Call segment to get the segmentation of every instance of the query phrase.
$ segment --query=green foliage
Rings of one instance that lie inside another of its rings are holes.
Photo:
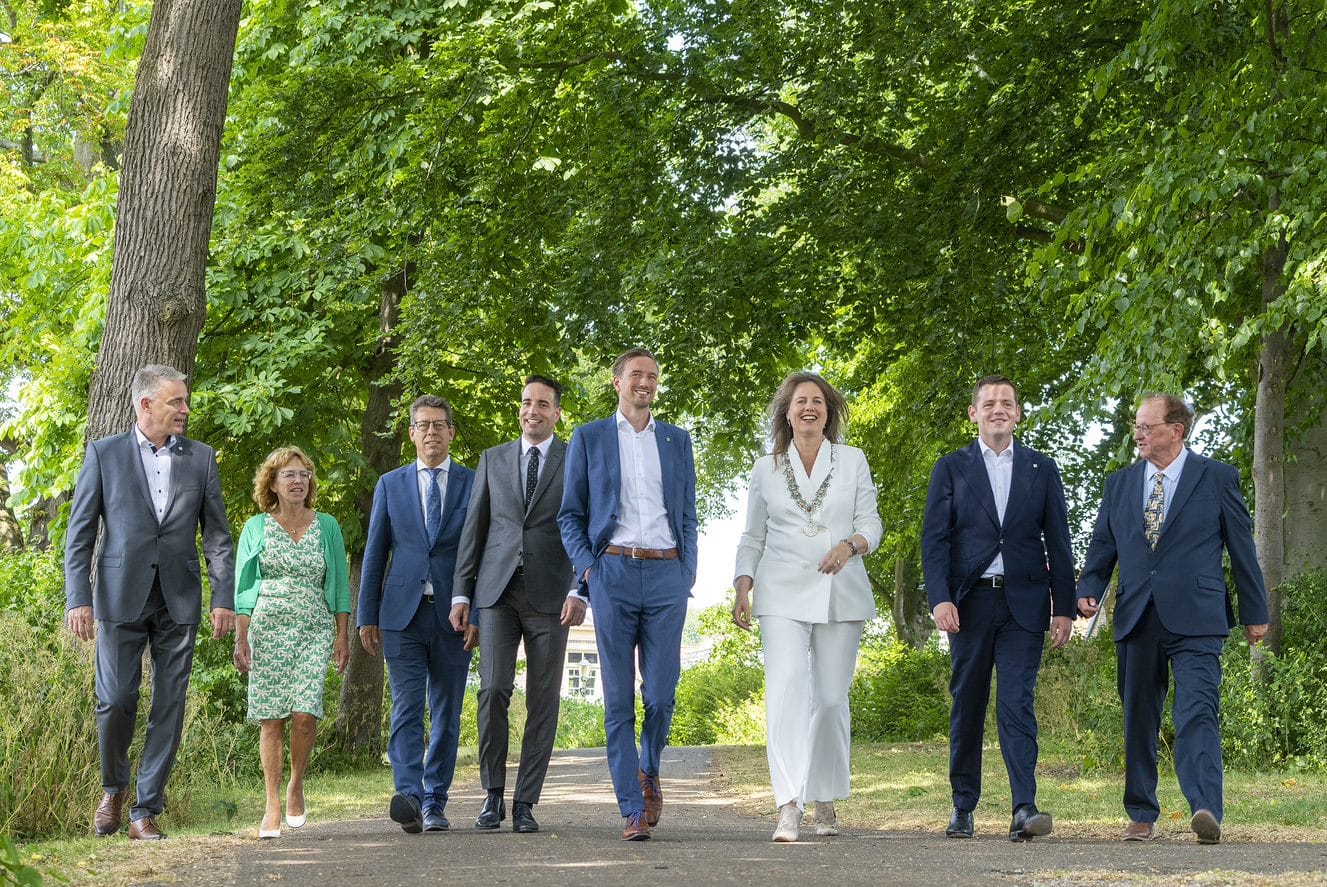
[[[676,703],[669,739],[671,743],[682,745],[706,745],[732,739],[722,734],[726,728],[738,726],[733,712],[745,712],[750,705],[763,699],[764,683],[763,671],[760,667],[713,659],[692,666],[681,673],[676,692]]]
[[[0,554],[0,612],[11,612],[28,623],[32,628],[43,633],[48,633],[61,623],[65,607],[63,566],[60,554],[52,550],[42,551],[31,549]]]
[[[606,743],[603,704],[580,699],[564,698],[561,703],[555,743],[555,748],[566,749],[603,747]]]
[[[949,706],[947,692],[949,669],[949,658],[933,642],[919,651],[903,643],[894,642],[883,646],[863,648],[859,657],[859,667],[849,693],[854,738],[875,742],[892,742],[926,740],[947,735]]]
[[[1092,639],[1074,636],[1067,646],[1059,650],[1045,649],[1037,683],[1036,704],[1040,743],[1043,748],[1076,758],[1084,772],[1115,771],[1123,768],[1124,756],[1122,707],[1117,690],[1115,648],[1108,627]],[[994,737],[996,728],[993,704],[988,712],[987,733]],[[1165,727],[1166,737],[1173,736],[1173,728]]]
[[[697,625],[699,635],[711,640],[712,645],[707,660],[742,667],[760,667],[762,663],[762,652],[758,621],[753,621],[752,631],[747,632],[737,627],[732,620],[732,604],[726,601],[699,611]]]
[[[0,882],[10,883],[24,887],[39,887],[45,882],[41,872],[35,867],[24,862],[13,840],[6,834],[0,834]]]

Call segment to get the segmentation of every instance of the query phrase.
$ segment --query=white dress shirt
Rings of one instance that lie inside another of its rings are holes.
[[[618,508],[618,524],[610,540],[613,545],[654,549],[668,549],[676,547],[676,541],[669,523],[663,496],[661,466],[653,416],[642,431],[637,432],[619,409],[616,415],[621,479]]]
[[[998,454],[978,437],[979,446],[983,456],[983,460],[994,498],[999,519],[1002,525],[1006,510],[1012,478],[1013,458],[1015,444],[1012,439],[1003,452]],[[1003,558],[1001,553],[997,551],[995,558],[982,574],[983,578],[1004,575]]]
[[[1145,463],[1142,499],[1142,508],[1146,510],[1146,504],[1151,492],[1155,476],[1159,471],[1164,474],[1163,482],[1164,498],[1162,516],[1163,526],[1171,503],[1175,494],[1187,454],[1187,448],[1182,448],[1176,458],[1165,469],[1159,469],[1149,461]]]
[[[427,527],[427,501],[432,469],[417,458],[416,464],[417,474],[417,484],[420,500],[421,512],[424,517],[424,523]],[[448,457],[436,467],[440,470],[437,476],[437,483],[439,490],[440,500],[445,503],[447,486],[447,480],[452,459]],[[433,596],[433,587],[430,579],[426,579],[423,593],[427,596]]]
[[[163,446],[158,448],[147,438],[136,424],[134,427],[141,461],[151,495],[156,516],[159,522],[164,518],[169,496],[172,460],[172,449],[176,441],[174,435],[169,436]]]

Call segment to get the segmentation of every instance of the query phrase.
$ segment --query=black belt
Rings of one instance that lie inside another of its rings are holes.
[[[1005,584],[1005,577],[1000,575],[989,577],[984,577],[976,581],[973,586],[975,588],[1002,588]]]

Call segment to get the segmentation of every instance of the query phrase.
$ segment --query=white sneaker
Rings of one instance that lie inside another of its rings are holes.
[[[780,819],[772,837],[773,842],[789,843],[798,841],[800,832],[800,823],[803,813],[794,801],[783,805],[780,809]]]
[[[834,836],[839,834],[834,805],[832,801],[826,802],[816,801],[815,806],[815,831],[818,836]]]

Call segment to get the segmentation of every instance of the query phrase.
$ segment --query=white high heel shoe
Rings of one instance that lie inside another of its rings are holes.
[[[796,802],[792,801],[780,807],[780,818],[772,838],[773,842],[788,843],[797,842],[800,834],[800,822],[804,812],[799,809]]]
[[[285,816],[285,822],[288,827],[292,829],[297,829],[303,827],[307,821],[307,813],[293,816],[288,813]]]

